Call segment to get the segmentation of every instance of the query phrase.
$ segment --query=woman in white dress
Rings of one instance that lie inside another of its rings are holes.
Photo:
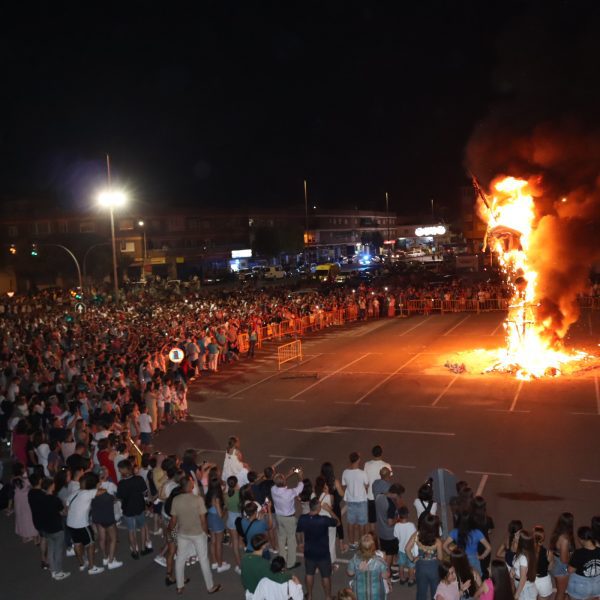
[[[229,476],[236,476],[239,486],[243,486],[249,482],[247,477],[249,469],[248,465],[243,462],[243,457],[240,448],[240,441],[238,437],[234,436],[229,438],[222,471],[222,480],[226,482]]]

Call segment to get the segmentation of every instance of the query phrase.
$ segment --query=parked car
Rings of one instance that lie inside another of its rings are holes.
[[[278,265],[279,266],[271,266],[266,268],[263,275],[264,279],[281,279],[286,277],[286,272],[282,267]]]

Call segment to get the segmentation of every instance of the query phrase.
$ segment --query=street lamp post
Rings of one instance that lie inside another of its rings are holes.
[[[112,190],[111,184],[110,167],[110,159],[107,154],[107,176],[108,186],[107,190],[101,192],[98,198],[100,204],[109,209],[111,226],[111,234],[113,261],[113,275],[115,302],[118,306],[119,302],[118,281],[117,264],[116,245],[114,223],[114,209],[124,205],[126,198],[123,192],[116,190]]]
[[[142,269],[141,280],[145,282],[145,268],[147,257],[147,246],[146,235],[145,224],[143,220],[138,220],[138,226],[142,229],[143,237],[143,248],[142,265]]]

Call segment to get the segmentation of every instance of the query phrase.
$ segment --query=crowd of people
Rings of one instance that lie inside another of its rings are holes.
[[[485,504],[463,481],[451,508],[456,522],[450,531],[440,530],[432,482],[422,485],[414,505],[406,505],[404,487],[395,480],[379,446],[363,468],[360,455],[352,452],[349,465],[337,479],[333,464],[325,462],[316,480],[305,479],[301,470],[279,474],[272,466],[256,471],[243,461],[238,438],[230,438],[223,465],[200,460],[192,449],[179,456],[156,453],[159,431],[187,417],[189,383],[241,358],[237,334],[248,333],[248,360],[253,356],[259,327],[354,305],[360,318],[393,317],[405,300],[432,296],[460,298],[505,297],[505,288],[488,284],[469,285],[456,282],[442,286],[332,288],[294,292],[285,287],[204,295],[191,290],[158,293],[151,288],[122,299],[118,306],[100,293],[79,312],[71,293],[56,291],[11,298],[0,303],[0,438],[9,444],[11,462],[0,491],[0,506],[14,513],[16,535],[39,545],[41,566],[57,581],[67,578],[74,567],[93,576],[150,555],[164,570],[165,584],[182,592],[186,584],[186,566],[199,562],[208,594],[222,589],[214,579],[232,568],[223,555],[229,551],[247,598],[302,598],[297,546],[303,550],[306,588],[310,599],[317,571],[326,597],[332,597],[331,574],[343,566],[352,585],[338,593],[339,598],[380,599],[395,585],[416,586],[417,599],[456,600],[460,597],[546,599],[555,587],[557,600],[566,594],[577,600],[600,594],[600,519],[578,529],[576,542],[572,516],[562,515],[545,548],[543,531],[512,521],[500,557],[490,561],[492,520],[486,515]],[[128,551],[119,543],[118,526],[128,529]],[[168,352],[179,347],[183,361],[171,362]]]

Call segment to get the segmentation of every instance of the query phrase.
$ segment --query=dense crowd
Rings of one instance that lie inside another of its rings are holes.
[[[373,458],[364,464],[355,452],[338,479],[333,465],[325,461],[315,480],[306,479],[299,469],[283,474],[270,467],[254,469],[244,461],[238,438],[230,438],[222,465],[204,461],[191,449],[181,457],[154,452],[159,430],[187,417],[187,388],[192,377],[203,377],[240,358],[238,333],[249,333],[248,359],[252,358],[261,326],[337,308],[356,307],[360,318],[395,316],[404,300],[430,297],[505,298],[503,286],[452,284],[443,286],[370,287],[365,284],[354,290],[331,288],[293,292],[286,287],[204,295],[192,290],[148,290],[123,298],[118,307],[100,293],[78,314],[72,295],[57,291],[13,298],[0,303],[0,438],[10,443],[11,463],[0,491],[0,506],[14,513],[16,535],[40,545],[41,565],[57,581],[70,576],[66,562],[91,576],[122,567],[126,560],[140,560],[149,555],[164,569],[165,585],[184,591],[187,567],[198,561],[209,594],[222,588],[214,579],[232,567],[223,554],[228,553],[248,599],[302,598],[304,593],[298,574],[298,544],[303,553],[307,595],[311,599],[317,571],[327,598],[332,596],[331,575],[343,563],[351,586],[338,592],[338,598],[378,599],[397,586],[416,586],[417,600],[458,600],[462,597],[534,600],[547,597],[583,599],[600,594],[600,517],[575,532],[572,514],[561,515],[546,544],[543,529],[511,520],[505,542],[491,561],[490,532],[495,528],[484,501],[464,482],[458,482],[450,507],[450,526],[440,525],[435,483],[427,479],[413,503],[385,460],[380,446],[373,447]],[[118,524],[128,530],[128,551],[119,544]],[[184,361],[170,362],[168,351],[180,347]],[[349,551],[347,563],[339,559]]]

